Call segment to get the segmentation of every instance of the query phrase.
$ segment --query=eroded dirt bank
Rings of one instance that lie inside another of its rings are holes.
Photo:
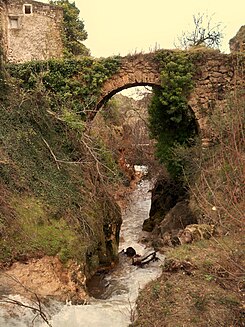
[[[62,301],[71,301],[77,303],[82,303],[86,298],[86,276],[81,272],[85,269],[83,266],[71,261],[70,260],[65,267],[58,258],[45,256],[45,257],[38,259],[32,259],[25,263],[16,262],[8,269],[0,273],[0,282],[1,286],[0,290],[2,294],[18,294],[26,298],[35,298],[35,293],[41,299],[45,298],[47,299],[51,298]]]

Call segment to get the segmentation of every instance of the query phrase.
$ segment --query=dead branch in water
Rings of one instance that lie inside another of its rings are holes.
[[[146,256],[137,258],[132,258],[132,265],[141,267],[141,268],[145,265],[152,261],[156,261],[160,259],[156,257],[156,251],[155,251]]]

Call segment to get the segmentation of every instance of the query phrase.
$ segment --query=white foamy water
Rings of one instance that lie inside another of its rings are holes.
[[[132,321],[135,311],[135,304],[140,289],[144,287],[148,282],[157,278],[161,273],[161,266],[164,258],[160,257],[161,260],[151,263],[141,268],[131,265],[131,259],[121,254],[119,263],[115,270],[106,276],[107,287],[102,299],[91,299],[89,305],[56,305],[52,308],[47,308],[45,312],[49,313],[53,316],[49,320],[52,327],[127,327]],[[149,181],[142,181],[131,195],[131,200],[127,208],[123,213],[123,223],[121,228],[120,241],[120,251],[130,246],[134,248],[138,254],[143,255],[152,252],[152,249],[146,249],[144,245],[138,241],[143,236],[142,227],[143,221],[148,218],[151,201],[150,185]],[[15,317],[4,321],[3,314],[3,309],[0,313],[0,327],[27,327],[32,326],[33,313],[25,309],[21,309],[22,312],[17,320]],[[44,327],[48,325],[40,321],[40,319],[35,321],[34,326],[39,326]]]

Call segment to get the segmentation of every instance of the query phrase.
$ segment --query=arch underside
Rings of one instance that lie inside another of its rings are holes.
[[[149,82],[139,82],[135,81],[135,82],[128,83],[122,86],[116,88],[111,91],[104,96],[103,97],[98,103],[96,107],[96,111],[97,111],[110,100],[111,96],[112,98],[116,93],[121,92],[121,91],[132,87],[143,86],[157,87],[159,88],[161,86],[155,83]]]

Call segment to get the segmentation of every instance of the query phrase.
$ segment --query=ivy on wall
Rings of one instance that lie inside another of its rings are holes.
[[[43,86],[50,96],[50,108],[55,111],[59,110],[61,112],[69,107],[74,112],[85,118],[86,112],[92,110],[97,103],[97,99],[100,93],[100,89],[104,82],[111,76],[116,73],[120,66],[120,57],[112,57],[99,59],[95,59],[91,57],[84,57],[80,59],[55,60],[30,62],[22,64],[8,65],[7,69],[10,75],[15,78],[22,88],[28,90],[33,90],[41,85]]]
[[[186,52],[174,51],[160,51],[156,53],[156,59],[159,63],[160,67],[161,81],[161,88],[154,88],[154,95],[151,103],[149,107],[149,124],[151,136],[157,140],[156,153],[161,162],[165,164],[168,170],[173,177],[178,176],[180,172],[178,165],[173,159],[172,154],[172,149],[177,145],[189,145],[193,143],[193,139],[197,134],[197,125],[195,119],[194,114],[188,104],[188,98],[193,87],[193,76],[195,69],[191,55]]]

